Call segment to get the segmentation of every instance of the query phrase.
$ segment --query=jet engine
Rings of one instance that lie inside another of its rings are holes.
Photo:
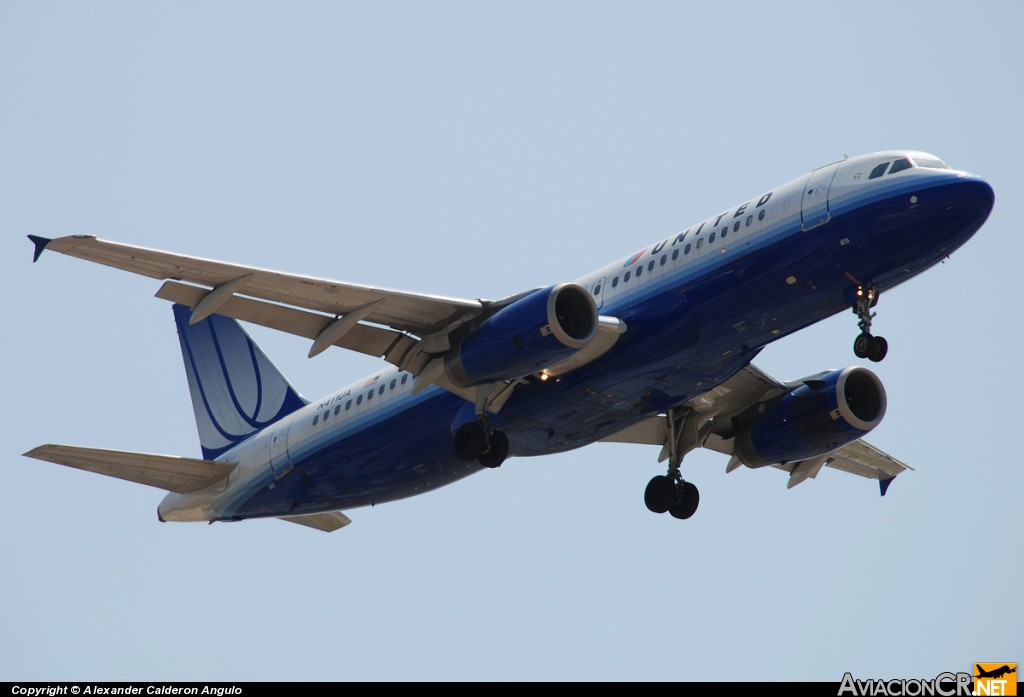
[[[822,373],[800,380],[800,385],[773,402],[758,405],[756,415],[737,429],[734,453],[746,466],[753,467],[803,460],[827,454],[865,435],[880,423],[886,410],[887,400],[881,381],[873,372],[861,367],[851,367]]]
[[[598,313],[595,301],[589,292],[579,285],[567,283],[538,290],[504,307],[485,320],[451,349],[445,357],[445,369],[452,381],[464,387],[502,380],[511,380],[535,373],[566,358],[589,344],[597,333]]]

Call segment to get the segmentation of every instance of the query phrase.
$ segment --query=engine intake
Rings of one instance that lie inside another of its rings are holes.
[[[746,466],[753,467],[803,460],[827,454],[865,435],[880,423],[886,411],[887,402],[883,384],[872,371],[861,367],[851,367],[804,378],[801,385],[772,403],[752,420],[739,428],[735,440],[735,454]]]
[[[502,380],[511,380],[535,373],[566,358],[589,344],[597,332],[598,313],[595,301],[587,290],[575,284],[566,283],[536,291],[503,308],[487,319],[449,351],[445,358],[445,369],[453,382],[464,387]]]

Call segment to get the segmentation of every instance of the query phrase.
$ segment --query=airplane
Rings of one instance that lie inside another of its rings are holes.
[[[826,467],[877,480],[883,497],[894,478],[911,467],[862,439],[883,420],[887,404],[885,389],[875,373],[863,366],[821,371],[799,380],[778,382],[751,363],[765,346],[826,318],[851,309],[859,325],[853,348],[856,357],[878,363],[888,352],[888,341],[872,332],[879,296],[947,258],[982,227],[995,202],[989,183],[924,152],[895,150],[843,159],[761,193],[571,282],[561,282],[494,301],[432,296],[266,270],[76,235],[52,239],[31,235],[35,262],[46,249],[164,281],[155,296],[172,303],[203,455],[193,458],[48,444],[24,455],[168,490],[158,509],[159,521],[233,521],[274,517],[330,532],[351,523],[344,511],[420,495],[513,458],[565,452],[599,441],[657,445],[666,472],[652,477],[643,494],[648,510],[689,519],[699,506],[699,490],[680,473],[684,456],[700,446],[729,456],[726,469],[774,467],[788,473],[788,488],[814,478]],[[334,346],[385,359],[387,367],[315,401],[303,398],[241,327],[240,320],[310,339],[310,358]]]
[[[1008,674],[1016,672],[1016,667],[1011,668],[1009,665],[1004,665],[998,668],[988,671],[982,670],[976,663],[976,668],[979,672],[973,677],[980,678],[989,678],[998,679]]]

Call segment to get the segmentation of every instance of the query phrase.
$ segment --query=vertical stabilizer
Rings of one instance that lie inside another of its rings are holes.
[[[210,460],[217,457],[233,446],[306,404],[302,398],[236,321],[219,315],[213,315],[193,325],[189,325],[192,309],[176,303],[173,308],[204,459]]]

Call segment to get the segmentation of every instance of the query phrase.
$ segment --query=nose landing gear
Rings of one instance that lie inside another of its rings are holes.
[[[876,286],[858,286],[856,300],[852,309],[859,321],[858,325],[861,331],[855,340],[853,346],[855,355],[859,358],[866,358],[874,362],[879,362],[884,359],[888,351],[888,342],[882,337],[872,335],[871,330],[872,320],[877,314],[871,311],[877,304],[880,294]]]

